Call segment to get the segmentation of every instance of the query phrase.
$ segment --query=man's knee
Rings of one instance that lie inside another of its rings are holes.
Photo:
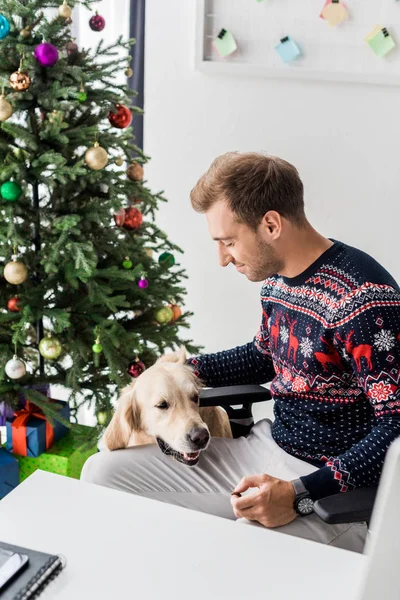
[[[88,458],[83,467],[81,474],[80,479],[87,482],[106,486],[110,486],[112,482],[112,476],[115,475],[115,457],[114,453],[107,451],[101,451]]]

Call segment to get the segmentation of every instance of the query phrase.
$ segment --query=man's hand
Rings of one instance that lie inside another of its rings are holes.
[[[232,494],[231,501],[234,513],[237,518],[245,518],[249,520],[257,521],[264,526],[269,528],[278,527],[291,522],[298,516],[293,507],[294,503],[295,495],[293,488],[290,482],[281,480],[265,474],[244,477],[236,487]],[[240,497],[234,494],[239,494],[254,486],[260,489],[255,493]]]

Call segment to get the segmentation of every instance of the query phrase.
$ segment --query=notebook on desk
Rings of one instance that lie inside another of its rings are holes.
[[[52,555],[5,543],[0,541],[0,596],[1,600],[29,600],[38,597],[42,591],[48,584],[61,570],[65,564],[65,560],[61,557],[56,555]]]

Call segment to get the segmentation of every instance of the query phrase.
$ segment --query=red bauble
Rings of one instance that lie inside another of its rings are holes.
[[[103,30],[105,26],[105,19],[100,15],[96,14],[90,18],[89,24],[90,28],[94,31],[99,32]]]
[[[114,110],[110,111],[108,117],[109,121],[112,126],[120,129],[127,128],[131,124],[132,118],[132,114],[129,108],[121,104],[116,104]]]
[[[176,321],[178,319],[182,316],[182,311],[180,307],[178,305],[174,304],[170,304],[169,306],[171,309],[173,313],[173,316],[172,321]]]
[[[125,210],[125,217],[124,221],[123,226],[128,229],[138,229],[142,224],[143,220],[143,216],[141,212],[136,208],[131,206]]]
[[[127,372],[131,377],[136,378],[140,376],[144,371],[146,367],[145,366],[143,362],[139,360],[137,360],[129,364]]]
[[[120,208],[116,214],[114,215],[114,219],[116,224],[118,227],[122,227],[124,224],[125,220],[126,212],[124,208]]]
[[[17,297],[13,297],[8,300],[7,307],[10,312],[20,312],[20,305],[19,307],[20,299]]]

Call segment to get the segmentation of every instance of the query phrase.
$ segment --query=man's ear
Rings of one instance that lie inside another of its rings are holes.
[[[127,447],[132,431],[140,431],[141,427],[140,420],[140,410],[136,398],[133,382],[123,390],[119,399],[117,407],[112,419],[107,428],[104,435],[104,441],[109,450],[123,449]]]
[[[166,354],[160,357],[157,361],[157,363],[173,362],[184,365],[185,364],[187,359],[185,346],[182,345],[179,349],[178,351],[171,353]]]

